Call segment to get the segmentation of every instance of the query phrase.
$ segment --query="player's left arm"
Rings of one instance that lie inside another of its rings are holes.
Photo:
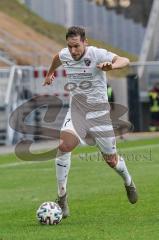
[[[129,66],[130,62],[130,60],[129,59],[125,57],[115,56],[112,61],[112,69],[119,69]]]
[[[116,55],[116,56],[113,57],[112,62],[104,62],[97,65],[97,69],[98,68],[104,71],[108,71],[116,69],[120,69],[125,67],[129,65],[130,63],[129,59],[124,57],[121,57]]]

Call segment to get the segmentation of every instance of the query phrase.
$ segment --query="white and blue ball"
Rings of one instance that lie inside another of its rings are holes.
[[[59,224],[62,219],[62,211],[60,207],[57,203],[53,202],[45,202],[41,204],[36,213],[36,216],[38,220],[41,224],[52,225],[54,225]]]

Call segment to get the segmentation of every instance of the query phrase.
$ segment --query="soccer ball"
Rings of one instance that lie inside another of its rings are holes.
[[[36,216],[38,220],[41,224],[52,225],[54,225],[59,224],[62,219],[62,211],[60,207],[57,203],[53,202],[45,202],[41,204],[36,213]]]

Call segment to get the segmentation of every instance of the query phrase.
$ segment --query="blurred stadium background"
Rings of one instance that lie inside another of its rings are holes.
[[[91,44],[109,49],[123,56],[129,57],[131,61],[131,65],[129,69],[110,73],[108,81],[112,88],[115,96],[115,101],[128,107],[129,111],[124,117],[133,123],[135,132],[149,131],[150,123],[150,107],[149,92],[159,81],[159,29],[158,25],[159,15],[159,0],[153,0],[79,0],[32,0],[6,1],[0,0],[0,7],[1,8],[0,17],[1,21],[0,26],[0,145],[6,145],[15,144],[23,135],[13,130],[9,127],[9,116],[15,109],[30,98],[39,94],[48,94],[55,95],[61,98],[64,104],[64,108],[68,108],[69,94],[64,90],[65,76],[65,71],[61,68],[57,70],[56,77],[60,79],[51,87],[42,88],[41,84],[45,76],[53,55],[56,52],[65,45],[65,28],[72,25],[79,25],[85,27]],[[43,122],[43,118],[46,107],[35,110],[27,120],[31,124],[41,126],[43,124],[50,127],[52,124],[47,124]],[[41,139],[42,133],[38,132],[36,136],[28,136],[26,132],[25,136],[36,140]],[[53,127],[58,128],[60,120],[66,112],[63,111]]]

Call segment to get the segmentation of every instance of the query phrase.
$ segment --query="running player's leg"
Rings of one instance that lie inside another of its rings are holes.
[[[66,188],[68,175],[71,163],[71,151],[79,144],[79,140],[78,139],[74,134],[70,132],[62,131],[61,134],[60,138],[62,143],[59,147],[55,162],[56,166],[56,173],[58,188],[58,196],[60,196],[60,197],[66,194]]]
[[[71,119],[70,112],[69,110],[65,118],[63,126],[61,130],[60,139],[60,143],[55,161],[56,170],[56,174],[58,191],[58,200],[57,200],[59,204],[62,209],[64,218],[68,216],[69,214],[69,210],[67,200],[67,183],[71,162],[71,152],[79,143],[79,139],[75,132]]]
[[[65,131],[62,131],[61,133],[60,140],[61,144],[59,147],[55,162],[56,168],[56,174],[58,190],[58,197],[57,201],[61,208],[63,212],[63,218],[65,218],[69,216],[69,209],[67,201],[67,188],[66,190],[67,184],[68,176],[70,168],[71,162],[71,151],[79,144],[79,140],[78,137],[74,135],[74,133],[69,130],[69,132]]]
[[[104,159],[108,165],[112,168],[123,178],[127,194],[129,200],[132,204],[137,202],[138,197],[137,195],[136,188],[133,181],[131,176],[129,172],[123,157],[119,156],[116,151],[116,140],[114,135],[113,137],[103,138],[97,138],[96,141],[99,148],[100,149]]]

